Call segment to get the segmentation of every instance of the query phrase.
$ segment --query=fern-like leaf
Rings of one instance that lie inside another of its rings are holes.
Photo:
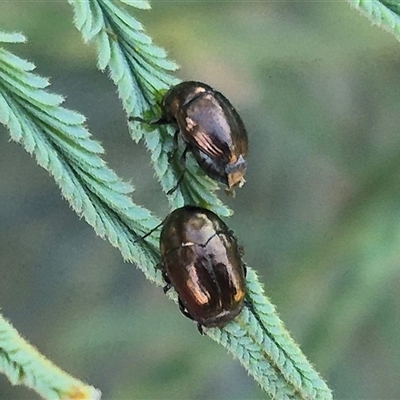
[[[8,127],[12,139],[22,144],[27,151],[34,155],[38,164],[50,172],[59,186],[63,195],[77,214],[85,218],[88,223],[93,226],[98,235],[109,240],[112,245],[118,247],[125,259],[140,266],[148,279],[162,283],[161,275],[155,268],[158,259],[156,242],[151,238],[139,245],[134,241],[159,223],[148,211],[134,204],[128,195],[132,191],[132,187],[121,180],[104,162],[99,155],[104,151],[100,144],[92,139],[84,126],[85,118],[80,114],[61,107],[62,97],[43,90],[49,85],[47,79],[35,75],[31,72],[34,68],[33,64],[14,55],[0,47],[0,123]],[[9,377],[12,383],[20,383],[31,387],[46,398],[72,398],[83,390],[92,393],[92,389],[83,386],[78,381],[59,370],[34,351],[4,322],[4,331],[1,332],[0,345],[3,372]],[[9,42],[24,42],[23,35],[0,33],[0,39]],[[60,376],[60,386],[46,378],[47,368],[49,377]],[[49,393],[59,393],[59,397]],[[65,387],[68,382],[73,386]]]
[[[373,24],[378,26],[392,34],[400,41],[400,3],[396,0],[348,0],[349,3],[362,14],[368,18]]]
[[[20,33],[15,33],[1,32],[0,30],[0,43],[22,43],[26,42],[26,40],[25,36]]]
[[[208,329],[207,334],[216,341],[221,344],[238,359],[265,391],[274,399],[319,399],[324,400],[332,398],[332,393],[324,381],[310,364],[297,345],[290,336],[276,312],[275,308],[266,297],[255,272],[248,266],[246,279],[247,297],[252,305],[247,305],[242,312],[236,319],[234,323],[229,324],[225,329]]]
[[[158,245],[150,237],[145,246],[134,243],[134,239],[141,236],[159,223],[147,210],[134,204],[128,195],[133,190],[131,186],[121,180],[105,163],[100,156],[103,152],[101,145],[92,139],[84,126],[85,118],[81,114],[66,109],[60,106],[63,101],[62,97],[43,90],[48,84],[47,80],[31,73],[34,65],[0,48],[0,121],[9,128],[12,139],[22,144],[28,152],[35,155],[38,164],[50,172],[59,186],[63,195],[75,211],[94,227],[98,235],[107,239],[122,251],[124,258],[135,263],[139,263],[148,278],[161,282],[154,268]]]
[[[98,54],[98,65],[101,70],[108,68],[111,78],[118,88],[118,92],[128,116],[138,116],[150,119],[159,112],[157,104],[163,92],[180,81],[169,73],[177,69],[177,65],[166,58],[166,51],[152,43],[151,39],[144,31],[142,24],[111,0],[89,0],[83,6],[81,0],[69,0],[70,4],[74,7],[76,27],[80,30],[85,41],[93,41],[97,44]],[[171,165],[168,161],[168,156],[173,148],[173,129],[169,127],[152,128],[138,122],[129,122],[132,139],[138,141],[143,139],[147,148],[151,153],[151,160],[157,176],[164,191],[168,191],[174,186],[181,172],[178,158]],[[214,181],[207,177],[190,155],[185,176],[178,190],[168,197],[172,208],[180,207],[184,204],[194,204],[208,208],[220,215],[227,216],[232,213],[218,198],[214,193],[219,187]],[[148,2],[124,1],[122,2],[138,8],[147,8]]]
[[[82,382],[63,371],[43,356],[32,346],[24,340],[6,319],[0,314],[0,371],[5,374],[13,385],[23,385],[33,390],[45,399],[58,400],[72,400],[76,399],[85,400],[95,400],[100,399],[100,391]]]
[[[238,318],[223,329],[207,329],[206,334],[227,348],[247,369],[263,388],[273,399],[330,399],[332,395],[326,384],[315,371],[290,337],[277,315],[274,307],[265,296],[254,272],[249,268],[247,278],[248,298],[250,306],[246,306]],[[126,12],[108,0],[92,0],[86,3],[84,9],[76,0],[68,0],[74,6],[76,26],[80,29],[85,40],[93,40],[97,42],[100,68],[109,67],[111,77],[117,86],[121,98],[128,115],[149,116],[149,111],[154,109],[160,92],[176,81],[166,72],[174,69],[174,65],[166,60],[165,52],[154,45],[149,37],[144,34],[142,25]],[[227,215],[229,211],[213,193],[216,185],[205,176],[195,163],[189,163],[186,179],[179,194],[170,199],[172,206],[177,207],[184,203],[192,203],[211,209],[220,214]],[[164,190],[168,190],[173,186],[177,173],[168,163],[168,153],[172,147],[172,132],[164,129],[143,132],[140,126],[133,125],[132,129],[138,129],[134,138],[138,140],[143,138],[150,152],[154,167]],[[176,299],[176,293],[170,295]]]

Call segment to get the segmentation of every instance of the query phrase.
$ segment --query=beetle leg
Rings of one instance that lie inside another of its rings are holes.
[[[178,302],[179,308],[182,314],[188,318],[192,320],[193,320],[193,318],[189,313],[183,303],[181,299],[178,296]]]
[[[189,313],[183,303],[181,299],[178,296],[178,300],[179,308],[182,314],[188,318],[192,320],[194,320],[192,316]],[[198,322],[197,324],[197,328],[200,334],[204,335],[203,326],[202,324]]]
[[[200,334],[203,335],[204,335],[203,326],[201,323],[197,323],[197,328]]]
[[[172,284],[168,283],[163,287],[163,291],[165,295],[172,287]]]
[[[225,191],[226,195],[230,197],[234,198],[236,197],[236,193],[234,188],[226,188]]]
[[[163,288],[164,293],[166,293],[171,289],[172,285],[172,284],[168,276],[165,271],[162,271],[162,276],[166,283],[166,284]]]
[[[180,130],[179,127],[175,132],[173,137],[174,145],[173,149],[171,151],[168,156],[168,161],[171,162],[174,158],[177,152],[179,147],[178,144],[178,142]]]
[[[168,276],[165,271],[162,271],[162,276],[165,281],[167,284],[171,284],[171,282]]]
[[[175,186],[167,192],[167,195],[170,195],[176,191],[180,185],[184,177],[184,175],[186,171],[186,155],[189,149],[189,146],[186,146],[181,156],[180,162],[181,162],[182,171],[180,176],[179,177]]]

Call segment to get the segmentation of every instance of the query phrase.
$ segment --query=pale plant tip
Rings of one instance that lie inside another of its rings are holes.
[[[101,391],[91,386],[82,386],[80,387],[73,387],[71,391],[67,392],[64,396],[61,397],[61,400],[100,400],[101,398]]]
[[[27,41],[26,37],[22,34],[17,32],[11,33],[1,32],[0,30],[0,42],[5,43],[24,43]]]

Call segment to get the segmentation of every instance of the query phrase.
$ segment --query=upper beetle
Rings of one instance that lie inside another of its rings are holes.
[[[160,267],[167,284],[164,289],[165,292],[173,286],[178,294],[180,309],[184,314],[198,323],[199,332],[202,332],[202,327],[222,327],[238,315],[243,306],[245,295],[245,266],[241,258],[240,249],[232,232],[218,216],[209,210],[194,206],[187,206],[172,211],[163,223],[160,239],[161,261]]]
[[[184,163],[187,150],[191,151],[200,166],[208,176],[225,184],[232,194],[235,187],[241,187],[245,182],[244,178],[247,166],[248,138],[243,121],[228,99],[208,85],[200,82],[192,81],[186,81],[172,87],[164,96],[161,103],[162,117],[151,123],[161,124],[166,123],[175,124],[178,128],[175,135],[175,144],[180,134],[186,145],[182,158]],[[177,187],[183,176],[184,170],[178,182]],[[140,118],[132,118],[136,120],[144,121]]]

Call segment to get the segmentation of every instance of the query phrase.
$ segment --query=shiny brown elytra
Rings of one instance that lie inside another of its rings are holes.
[[[160,239],[161,261],[160,267],[167,284],[163,290],[167,291],[173,286],[178,294],[181,312],[198,323],[198,327],[201,333],[203,327],[222,327],[238,315],[243,307],[245,295],[245,266],[242,260],[236,239],[225,223],[214,213],[206,209],[193,206],[185,206],[173,211],[163,223]]]
[[[245,127],[239,115],[226,97],[208,85],[200,82],[186,81],[171,88],[165,95],[162,102],[163,118],[168,122],[177,124],[181,135],[202,169],[212,178],[224,183],[230,191],[236,186],[241,187],[245,182],[244,176],[247,168],[248,139]]]
[[[186,81],[172,87],[164,96],[161,103],[162,117],[155,121],[147,122],[151,124],[174,124],[178,128],[175,135],[175,150],[179,135],[187,145],[182,155],[182,173],[175,188],[169,192],[173,192],[178,186],[184,175],[186,155],[187,151],[191,151],[200,166],[208,176],[226,185],[228,192],[234,194],[234,188],[243,186],[245,182],[244,176],[247,168],[248,138],[243,121],[228,99],[208,85],[200,82]],[[138,116],[130,119],[146,122]]]

